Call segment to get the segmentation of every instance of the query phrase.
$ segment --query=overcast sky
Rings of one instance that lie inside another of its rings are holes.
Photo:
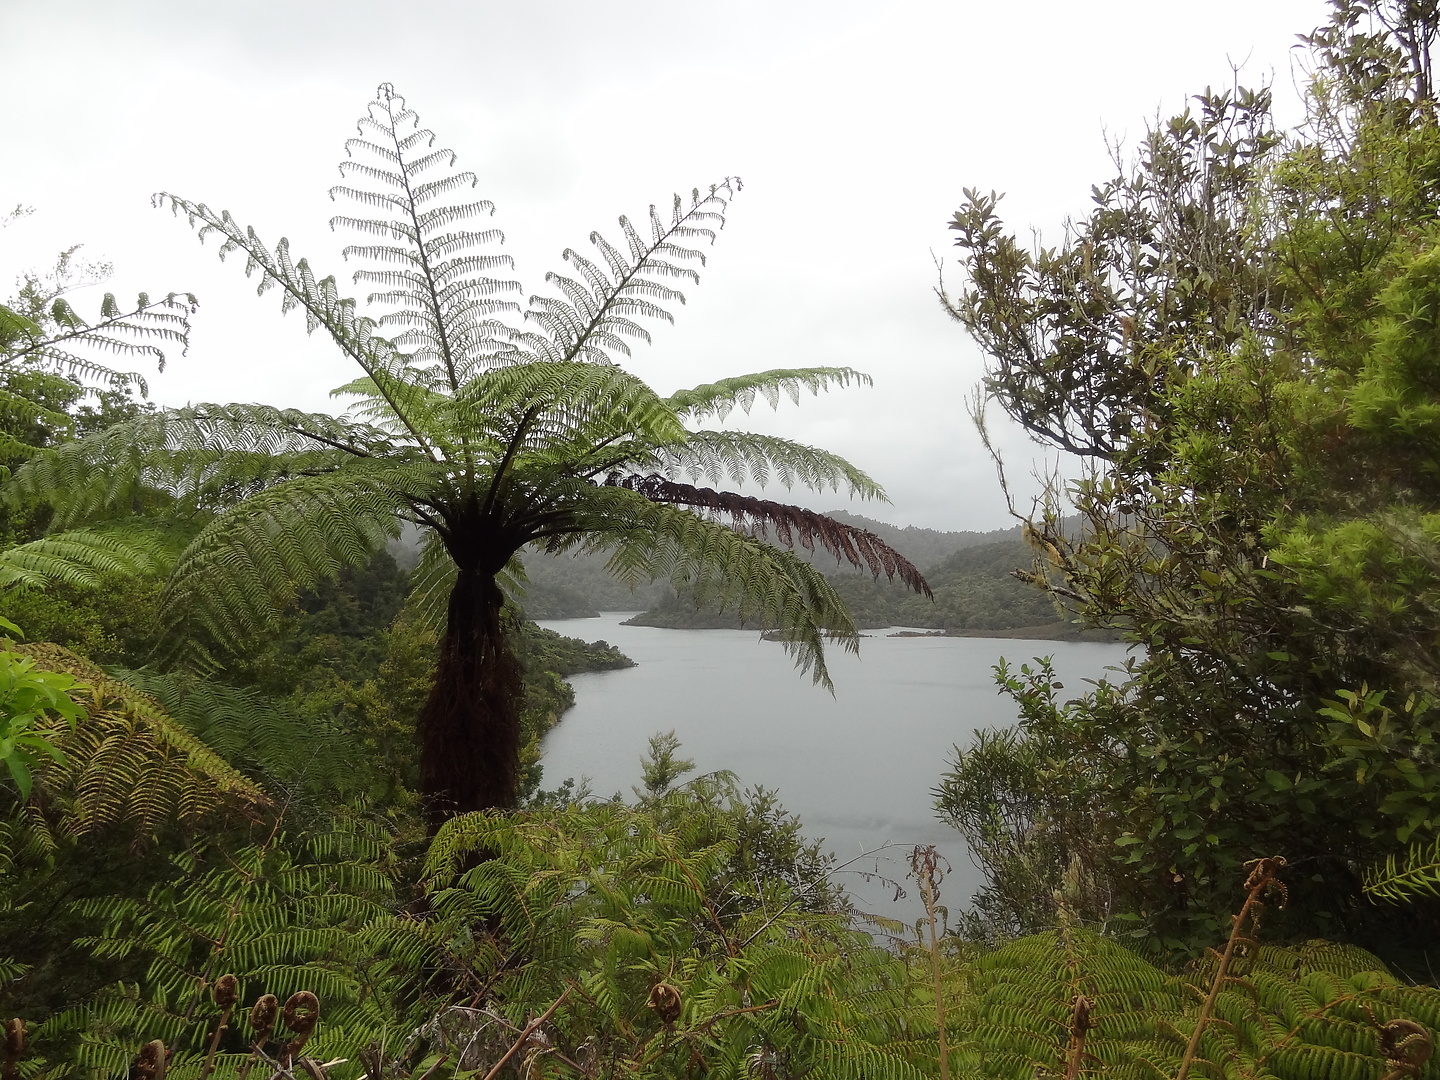
[[[1327,14],[1320,0],[1034,0],[1028,3],[749,0],[727,4],[498,0],[230,0],[0,0],[0,89],[8,106],[0,207],[33,206],[35,214],[0,232],[0,297],[23,270],[46,266],[60,248],[83,241],[88,257],[114,261],[116,293],[194,291],[201,302],[191,349],[150,382],[157,402],[256,401],[308,409],[340,409],[327,392],[354,375],[331,347],[279,312],[274,294],[257,301],[236,263],[223,264],[181,222],[150,208],[150,193],[163,189],[228,210],[271,242],[283,236],[321,272],[349,278],[327,220],[340,209],[327,198],[345,142],[379,82],[390,81],[481,182],[527,291],[539,291],[565,246],[583,247],[592,228],[615,234],[615,218],[732,174],[746,182],[700,284],[687,290],[689,303],[628,365],[663,393],[732,374],[784,366],[843,364],[871,372],[876,383],[759,415],[751,425],[844,453],[887,487],[894,505],[853,508],[890,521],[949,529],[988,529],[1008,524],[991,467],[964,412],[964,398],[983,370],[983,357],[935,303],[932,251],[953,263],[946,225],[966,186],[1008,193],[1001,208],[1018,231],[1056,233],[1065,215],[1084,213],[1090,185],[1109,176],[1105,134],[1133,145],[1157,113],[1178,111],[1191,93],[1230,82],[1232,61],[1250,83],[1274,81],[1284,111],[1293,117],[1292,45]],[[1012,433],[1004,439],[1014,469],[1023,473],[1034,448]],[[799,500],[822,510],[842,503],[828,494]],[[74,298],[83,312],[99,305],[96,292]]]

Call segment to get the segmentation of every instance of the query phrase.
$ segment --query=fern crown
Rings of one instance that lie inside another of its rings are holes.
[[[122,523],[142,497],[184,509],[189,541],[173,558],[165,611],[193,637],[231,649],[266,628],[295,593],[362,559],[406,520],[430,531],[433,596],[458,568],[497,574],[524,545],[608,547],[616,572],[629,579],[668,578],[681,591],[730,604],[768,624],[789,626],[796,659],[825,681],[821,639],[834,634],[853,648],[858,632],[819,571],[764,541],[768,533],[924,587],[917,571],[866,533],[792,507],[695,485],[780,483],[883,499],[877,482],[838,455],[787,439],[736,431],[695,430],[689,424],[788,396],[870,382],[849,368],[785,368],[724,380],[663,397],[618,365],[655,319],[669,322],[683,286],[695,282],[741,183],[733,177],[650,211],[644,224],[620,217],[618,243],[591,232],[588,253],[566,249],[563,271],[546,275],[547,293],[522,297],[488,200],[471,197],[476,181],[387,83],[359,122],[331,198],[354,209],[330,222],[361,237],[343,251],[368,293],[363,307],[279,241],[271,247],[225,212],[163,192],[154,200],[186,218],[202,240],[215,235],[221,257],[241,256],[260,293],[278,292],[283,310],[303,312],[308,331],[324,330],[361,371],[336,392],[354,403],[342,418],[253,405],[202,405],[166,411],[58,448],[26,466],[13,490],[50,498],[64,527],[90,527],[78,540],[0,556],[0,583],[31,584],[46,574],[78,580],[91,554],[112,566],[143,564],[144,531]]]

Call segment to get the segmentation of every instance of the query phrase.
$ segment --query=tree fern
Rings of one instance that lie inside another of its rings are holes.
[[[639,222],[621,217],[617,241],[592,232],[587,252],[565,249],[563,271],[546,276],[547,293],[523,296],[495,228],[477,226],[494,208],[471,193],[475,183],[387,83],[362,117],[332,197],[359,207],[331,222],[362,237],[344,255],[360,264],[353,279],[372,289],[362,307],[280,241],[271,245],[223,211],[168,193],[156,197],[257,279],[258,293],[278,292],[282,311],[302,311],[309,331],[323,330],[361,371],[337,392],[353,403],[348,417],[334,418],[238,404],[171,410],[60,448],[22,470],[13,490],[53,501],[58,527],[74,528],[132,513],[137,502],[164,506],[194,532],[173,562],[162,608],[180,654],[204,664],[214,649],[238,650],[267,630],[294,593],[365,558],[404,520],[432,534],[422,566],[422,605],[443,628],[435,689],[420,718],[421,781],[433,825],[456,811],[513,803],[518,775],[519,671],[500,618],[503,579],[521,574],[517,555],[529,544],[611,548],[615,570],[630,579],[662,579],[780,626],[799,666],[828,685],[823,646],[832,639],[853,650],[859,639],[853,622],[823,576],[766,541],[824,547],[838,558],[928,591],[917,570],[876,537],[798,508],[682,482],[682,478],[806,487],[882,499],[876,481],[837,455],[777,437],[693,429],[686,424],[823,389],[869,383],[849,368],[784,369],[722,381],[664,398],[619,366],[655,319],[670,322],[741,186],[733,179],[677,197]],[[48,572],[32,555],[29,582]]]

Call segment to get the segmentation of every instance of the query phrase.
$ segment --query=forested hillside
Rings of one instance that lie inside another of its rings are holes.
[[[1023,637],[1039,639],[1116,638],[1112,630],[1085,627],[1051,596],[1016,577],[1016,571],[1027,574],[1035,561],[1035,550],[1020,537],[1020,527],[987,533],[951,533],[896,527],[857,516],[845,515],[847,521],[881,536],[920,565],[934,595],[928,598],[886,581],[831,566],[828,576],[862,628],[910,627],[963,636]],[[632,624],[678,628],[772,628],[744,622],[733,613],[683,600],[672,591],[655,605],[629,620]],[[919,561],[935,551],[947,553],[934,565]]]
[[[674,591],[647,585],[633,590],[617,582],[605,568],[609,552],[549,555],[543,552],[528,552],[523,556],[529,582],[523,600],[527,613],[536,618],[581,618],[603,611],[645,610],[642,625],[738,627],[741,622],[713,609],[701,611],[679,602]],[[1028,565],[1031,555],[1019,544],[1020,526],[987,532],[934,530],[912,526],[900,527],[844,511],[828,511],[826,516],[875,535],[914,564],[933,575],[941,562],[962,548],[1011,540],[1017,562],[1010,569]],[[800,549],[796,555],[833,577],[858,576],[863,572],[826,552]],[[877,622],[879,608],[874,614],[858,612],[865,628],[902,623],[899,619]],[[901,610],[908,590],[882,590],[896,612]],[[1027,625],[1009,622],[997,612],[996,626]],[[1005,587],[986,580],[985,588],[1010,593]],[[904,625],[941,626],[932,617],[927,621]],[[837,583],[848,603],[856,596]],[[1028,595],[1024,587],[1014,590],[1016,596]]]
[[[1034,551],[1019,538],[962,548],[925,572],[934,592],[933,602],[905,594],[884,583],[853,575],[836,581],[836,586],[862,625],[874,627],[897,626],[942,630],[949,634],[976,636],[1023,636],[1041,638],[1067,638],[1084,633],[1071,614],[1047,595],[1013,576],[1016,570],[1027,571],[1034,561]]]
[[[527,551],[522,557],[527,579],[521,602],[528,616],[541,619],[589,618],[601,612],[645,609],[664,591],[649,583],[632,588],[620,583],[605,569],[610,553],[551,554]]]

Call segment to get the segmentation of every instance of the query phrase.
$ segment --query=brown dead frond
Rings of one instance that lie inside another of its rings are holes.
[[[882,572],[890,581],[898,577],[912,591],[933,598],[933,592],[918,568],[873,533],[801,507],[671,481],[657,475],[641,476],[610,476],[606,483],[634,491],[655,502],[698,508],[717,516],[728,516],[734,526],[768,540],[772,528],[779,543],[792,547],[797,544],[811,552],[818,545],[837,559],[854,567],[868,570],[877,581]]]

